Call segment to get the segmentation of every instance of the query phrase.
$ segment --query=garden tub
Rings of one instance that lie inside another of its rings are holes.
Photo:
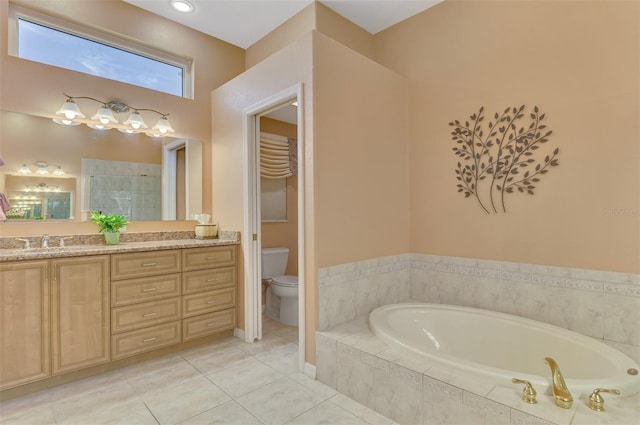
[[[371,312],[369,318],[369,327],[372,332],[392,347],[424,362],[425,367],[442,367],[454,374],[464,377],[471,377],[502,386],[513,386],[512,378],[529,380],[539,392],[551,393],[551,371],[544,359],[549,356],[556,361],[574,398],[587,396],[596,388],[619,389],[622,397],[637,393],[640,387],[640,377],[637,363],[621,352],[593,338],[551,325],[513,315],[466,307],[436,304],[419,304],[409,303],[382,306]]]

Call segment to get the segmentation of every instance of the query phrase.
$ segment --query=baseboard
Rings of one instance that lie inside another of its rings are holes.
[[[235,337],[243,341],[245,341],[245,331],[239,328],[234,328],[234,333],[233,333]]]
[[[303,373],[313,379],[316,379],[316,366],[305,362],[304,367]]]

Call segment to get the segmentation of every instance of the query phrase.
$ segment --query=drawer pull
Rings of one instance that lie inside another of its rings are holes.
[[[205,258],[208,260],[213,260],[218,259],[218,256],[209,256]]]
[[[158,338],[154,337],[150,337],[152,338],[143,339],[142,342],[145,343],[154,341]]]
[[[207,324],[208,328],[210,326],[215,326],[219,324],[219,322],[212,322]]]
[[[157,291],[157,288],[153,287],[155,288],[147,288],[142,290],[143,294],[144,293],[150,292]]]
[[[156,312],[152,312],[152,313],[143,314],[142,316],[143,318],[156,316],[157,314]]]
[[[217,303],[217,300],[213,299],[215,300],[211,300],[207,301],[207,304],[213,304]]]
[[[218,278],[209,278],[211,279],[207,279],[206,282],[216,282],[222,279]]]
[[[145,267],[153,266],[157,265],[157,262],[151,262],[149,263],[142,263],[142,266]]]

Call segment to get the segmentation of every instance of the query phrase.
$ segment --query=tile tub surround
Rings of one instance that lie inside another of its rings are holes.
[[[428,360],[409,357],[389,347],[368,330],[367,317],[363,316],[330,329],[316,333],[316,363],[317,379],[341,393],[401,424],[534,424],[591,425],[596,424],[637,425],[640,414],[640,394],[626,397],[607,397],[605,412],[594,412],[587,407],[585,399],[576,399],[571,409],[563,409],[555,406],[552,396],[538,388],[538,404],[532,405],[523,402],[521,398],[522,386],[500,387],[466,377],[453,375],[444,368],[430,365]]]
[[[551,324],[602,340],[640,362],[640,275],[603,271],[557,267],[466,258],[427,255],[412,253],[328,267],[319,270],[319,331],[325,330],[368,313],[379,306],[409,299],[422,302],[467,306],[516,315]]]
[[[321,268],[318,271],[319,299],[318,303],[319,313],[319,330],[324,330],[368,313],[377,307],[409,299],[411,255],[405,254]]]

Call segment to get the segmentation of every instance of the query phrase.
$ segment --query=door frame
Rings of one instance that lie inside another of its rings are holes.
[[[185,214],[187,220],[191,219],[192,215],[202,213],[202,143],[198,141],[187,139],[177,139],[162,145],[162,220],[176,220],[176,172],[177,150],[184,147],[185,151]]]
[[[298,287],[299,369],[304,371],[305,359],[305,280],[304,243],[305,239],[304,204],[304,112],[303,83],[298,83],[243,109],[243,194],[245,206],[244,211],[243,233],[246,243],[243,250],[244,270],[244,316],[245,322],[244,339],[247,343],[262,339],[261,245],[259,156],[260,131],[259,117],[294,101],[298,101],[297,114],[297,136],[298,222]]]

